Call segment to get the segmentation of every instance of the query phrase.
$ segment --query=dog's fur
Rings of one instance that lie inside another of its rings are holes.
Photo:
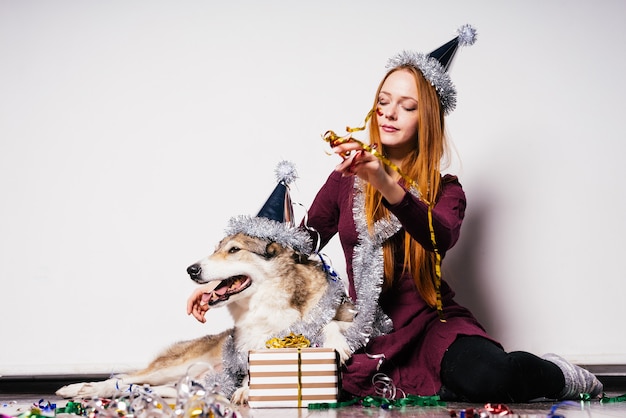
[[[318,303],[328,287],[327,274],[320,263],[278,243],[239,233],[223,238],[214,253],[189,267],[188,272],[193,280],[200,284],[219,281],[208,302],[211,309],[227,305],[234,321],[234,328],[220,333],[174,344],[152,361],[146,369],[131,374],[119,375],[105,381],[72,384],[58,390],[57,395],[69,398],[75,398],[95,396],[111,397],[119,390],[131,384],[147,384],[166,397],[175,397],[174,385],[185,375],[199,382],[211,368],[202,365],[208,364],[215,370],[222,371],[222,348],[227,338],[233,337],[236,350],[240,353],[246,353],[250,350],[264,348],[267,340],[302,320]],[[320,330],[323,336],[324,346],[336,349],[342,363],[351,355],[348,343],[342,333],[350,324],[354,315],[353,306],[346,297],[338,308],[334,318]],[[236,403],[245,403],[247,399],[247,378],[233,395],[231,400]]]

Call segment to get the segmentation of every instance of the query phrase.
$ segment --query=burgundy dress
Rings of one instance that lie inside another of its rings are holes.
[[[342,388],[348,392],[360,396],[375,395],[372,378],[379,371],[391,378],[395,386],[407,394],[418,395],[434,395],[441,388],[440,369],[441,361],[446,350],[458,335],[478,335],[491,339],[469,310],[457,304],[453,299],[454,293],[444,280],[441,285],[443,311],[446,321],[441,323],[436,309],[429,307],[420,296],[411,277],[406,274],[395,278],[394,286],[380,295],[379,304],[393,322],[393,332],[371,339],[365,348],[356,352],[348,361],[343,371]],[[308,224],[319,232],[323,246],[338,232],[346,260],[350,296],[356,300],[353,273],[353,250],[359,241],[353,211],[354,176],[343,177],[339,172],[333,172],[318,193],[308,212]],[[456,177],[447,175],[443,178],[440,195],[433,209],[433,222],[438,249],[442,255],[457,242],[465,209],[465,195]],[[399,219],[403,229],[390,239],[398,240],[398,248],[402,249],[404,230],[408,231],[415,239],[427,249],[432,249],[427,217],[427,205],[408,192],[399,204],[385,206]],[[376,370],[378,360],[367,355],[385,354],[385,358],[380,369]],[[401,265],[396,270],[400,276]]]

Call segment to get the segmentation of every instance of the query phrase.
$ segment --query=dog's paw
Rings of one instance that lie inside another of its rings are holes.
[[[247,404],[248,400],[249,392],[249,386],[246,385],[239,388],[234,392],[231,398],[231,402],[234,404],[241,404],[239,405]]]
[[[332,348],[336,350],[339,356],[340,364],[344,364],[351,356],[353,354],[344,338],[344,341],[338,344],[328,345],[325,344],[325,347],[330,348]]]
[[[77,384],[72,384],[64,386],[59,389],[55,392],[56,395],[61,397],[64,398],[71,398],[78,397],[78,395],[81,391],[83,386],[87,384],[83,383],[75,383]]]
[[[116,393],[117,389],[114,381],[108,381],[94,382],[89,382],[77,383],[64,386],[56,391],[56,395],[65,398],[78,398],[101,397],[111,397]]]
[[[326,325],[324,329],[325,338],[323,346],[327,348],[332,348],[336,350],[339,355],[340,363],[343,364],[352,356],[352,352],[345,337],[342,333],[340,324],[334,321]]]

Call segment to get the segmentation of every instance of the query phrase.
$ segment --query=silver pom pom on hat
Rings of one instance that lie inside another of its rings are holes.
[[[412,51],[402,51],[389,59],[386,68],[391,69],[405,65],[409,65],[418,69],[424,76],[435,88],[438,94],[442,108],[445,114],[450,113],[456,106],[456,89],[447,72],[459,47],[473,45],[477,37],[477,32],[475,28],[468,24],[466,24],[457,29],[457,36],[453,39],[428,54],[425,54]]]

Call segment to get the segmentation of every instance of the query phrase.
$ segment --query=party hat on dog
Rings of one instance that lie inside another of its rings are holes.
[[[247,235],[278,243],[284,246],[290,247],[303,254],[312,254],[312,242],[310,234],[305,229],[296,227],[294,223],[293,207],[289,191],[289,185],[298,177],[294,164],[288,161],[280,161],[275,170],[278,183],[258,213],[256,217],[244,216],[235,217],[230,219],[226,232],[228,234],[243,233]]]
[[[275,169],[275,173],[278,183],[268,199],[258,213],[256,217],[262,217],[279,222],[287,223],[292,226],[294,225],[293,212],[293,207],[289,191],[289,184],[293,182],[297,177],[297,173],[293,164],[288,161],[281,161]]]

